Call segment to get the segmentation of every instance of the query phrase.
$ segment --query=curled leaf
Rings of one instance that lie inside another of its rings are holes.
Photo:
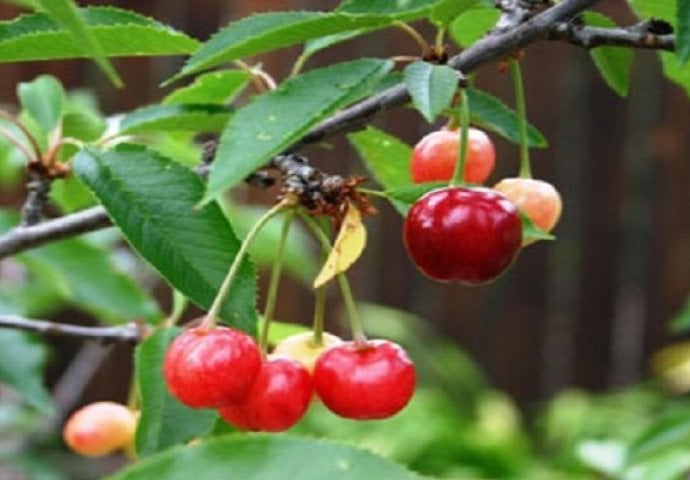
[[[337,274],[345,272],[360,256],[366,244],[366,230],[363,224],[360,211],[351,203],[348,203],[347,211],[344,218],[333,247],[324,265],[314,281],[314,288],[318,288],[334,278]]]

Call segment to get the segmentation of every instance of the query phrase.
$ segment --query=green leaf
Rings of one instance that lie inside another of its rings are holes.
[[[108,480],[149,480],[154,478],[169,480],[186,480],[203,476],[203,480],[283,480],[288,477],[303,480],[361,480],[365,479],[388,480],[420,480],[419,476],[370,452],[319,440],[287,436],[241,435],[232,434],[214,438],[195,446],[172,449],[137,463],[111,476]]]
[[[122,145],[111,151],[84,150],[75,157],[74,170],[96,195],[132,246],[178,290],[202,308],[208,308],[239,248],[240,243],[216,202],[210,203],[203,208],[195,208],[203,192],[203,182],[190,170],[152,151],[134,145]],[[256,291],[254,270],[249,262],[245,261],[222,308],[221,318],[235,326],[251,333],[255,331],[256,324],[255,299]]]
[[[670,328],[671,332],[676,333],[682,333],[687,332],[690,328],[690,295],[683,306],[678,313],[676,313],[670,322]]]
[[[237,95],[241,92],[249,80],[249,76],[246,72],[237,70],[224,70],[222,71],[212,72],[198,76],[192,84],[175,90],[164,98],[162,103],[167,105],[176,104],[215,104],[226,105]]]
[[[17,89],[17,96],[23,109],[34,119],[47,135],[59,125],[62,115],[65,102],[65,93],[61,83],[54,77],[50,75],[41,75],[32,81],[19,83]]]
[[[357,132],[348,135],[348,140],[353,144],[366,166],[380,184],[387,189],[410,184],[412,180],[410,174],[410,164],[412,152],[412,148],[397,138],[373,127],[368,127],[367,129]]]
[[[485,35],[489,30],[495,26],[500,15],[500,10],[496,8],[481,8],[477,9],[472,9],[465,12],[456,18],[451,24],[449,30],[450,34],[457,44],[463,48],[467,48]]]
[[[641,19],[661,19],[671,23],[675,27],[677,8],[677,0],[627,0],[633,9]]]
[[[191,53],[199,47],[197,41],[154,20],[131,12],[110,7],[87,7],[79,10],[88,29],[101,45],[106,56],[110,57],[164,55],[171,55]],[[21,15],[14,20],[0,22],[0,63],[41,60],[81,58],[85,58],[89,56],[67,30],[43,13]],[[47,4],[53,0],[44,0]]]
[[[106,251],[81,239],[70,239],[51,244],[32,251],[21,256],[22,260],[36,266],[40,266],[44,274],[49,274],[56,281],[64,286],[63,295],[70,302],[84,309],[100,319],[112,323],[122,323],[142,320],[151,323],[160,319],[161,313],[156,304],[141,288],[138,284],[120,270],[109,257]]]
[[[42,412],[49,413],[53,410],[52,400],[43,383],[43,369],[45,364],[47,353],[45,346],[32,336],[24,332],[7,329],[0,329],[0,375],[0,382],[8,385],[20,394],[26,402]]]
[[[120,134],[135,134],[169,131],[220,132],[230,119],[233,109],[225,106],[212,104],[204,105],[186,104],[178,105],[153,105],[140,108],[126,115],[120,123]]]
[[[480,126],[491,130],[512,142],[518,144],[520,143],[518,121],[515,111],[506,106],[501,100],[483,91],[473,88],[468,88],[467,93],[470,104],[472,122],[476,123]],[[535,148],[546,148],[548,144],[542,133],[532,125],[528,123],[528,142],[530,147]]]
[[[684,410],[673,412],[663,417],[652,425],[630,445],[628,456],[628,463],[635,463],[647,458],[657,455],[674,447],[685,447],[690,441],[690,411]]]
[[[284,48],[327,35],[369,27],[386,25],[394,21],[390,17],[379,15],[353,15],[335,12],[331,13],[295,11],[293,12],[273,12],[254,15],[230,24],[213,35],[187,62],[181,71],[167,82],[171,82],[188,75],[196,73],[231,61],[281,48]]]
[[[405,207],[401,213],[405,214],[409,208],[423,196],[432,191],[441,188],[445,187],[449,184],[446,182],[427,182],[429,183],[411,184],[402,186],[386,191],[386,196],[403,204]]]
[[[688,455],[687,446],[685,445],[660,452],[656,457],[647,460],[641,463],[634,465],[627,469],[623,478],[626,480],[680,480],[686,478],[690,468],[690,455]]]
[[[382,77],[392,66],[391,62],[371,59],[361,59],[308,72],[284,82],[276,89],[257,97],[250,103],[236,112],[223,132],[211,170],[204,202],[207,201],[240,182],[248,175],[297,140],[323,119],[359,96]]]
[[[172,446],[185,443],[192,439],[203,435],[211,429],[218,416],[215,410],[193,409],[180,403],[171,395],[161,374],[164,356],[169,345],[182,330],[178,328],[168,328],[158,331],[138,345],[135,352],[135,368],[136,384],[141,400],[141,413],[136,434],[136,452],[139,457],[145,457]]]
[[[430,20],[438,26],[445,27],[451,23],[456,18],[467,10],[483,6],[488,4],[483,0],[443,0],[431,9]]]
[[[405,84],[412,98],[413,105],[425,118],[429,123],[433,122],[438,115],[450,105],[458,85],[458,73],[446,65],[434,65],[427,62],[413,62],[405,68],[404,73]]]
[[[632,49],[620,47],[600,47],[590,50],[590,54],[599,72],[609,87],[613,90],[620,96],[624,97],[628,94],[633,55]],[[590,26],[612,28],[617,26],[616,22],[604,15],[597,12],[587,11],[582,16],[585,23]]]
[[[676,53],[679,63],[686,64],[690,58],[690,0],[677,0],[676,15],[676,24],[677,26],[675,34],[676,46]]]
[[[105,53],[99,41],[89,28],[73,0],[35,0],[36,4],[43,10],[59,25],[69,32],[75,42],[85,54],[92,58],[99,67],[109,78],[114,85],[121,87],[123,83],[116,70],[107,58]]]
[[[340,12],[345,12],[353,14],[379,14],[392,16],[398,20],[408,21],[420,18],[427,14],[434,5],[438,4],[442,0],[346,0],[336,9]]]
[[[284,252],[284,266],[285,270],[306,283],[311,284],[319,266],[310,243],[310,238],[298,222],[293,222]],[[270,267],[276,262],[277,258],[276,246],[279,242],[282,228],[283,216],[279,215],[263,227],[250,247],[250,254],[253,261],[260,266]],[[256,221],[265,213],[267,209],[236,204],[232,204],[224,208],[239,237],[244,238]]]
[[[686,93],[687,96],[690,97],[690,62],[683,65],[679,65],[677,58],[672,52],[659,52],[662,63],[665,77],[682,87]]]
[[[520,216],[522,224],[523,236],[523,245],[529,242],[544,240],[550,241],[555,240],[555,236],[542,230],[536,226],[528,216],[521,211],[520,212]]]

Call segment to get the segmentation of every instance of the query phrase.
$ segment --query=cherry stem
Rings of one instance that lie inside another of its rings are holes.
[[[358,312],[348,280],[344,273],[339,273],[336,275],[338,282],[348,315],[353,341],[359,346],[366,346],[367,339],[360,322]],[[321,245],[324,252],[330,252],[332,247],[326,235],[311,217],[303,211],[299,211],[299,215]]]
[[[268,350],[268,344],[270,325],[273,319],[277,298],[282,270],[284,262],[284,254],[289,232],[294,216],[294,210],[286,213],[281,230],[279,241],[277,248],[277,258],[273,264],[271,274],[264,313],[264,322],[261,334],[260,345],[261,352],[265,355]]]
[[[426,54],[429,50],[429,46],[425,39],[412,27],[405,23],[401,21],[395,21],[392,25],[398,28],[404,32],[418,44],[423,54]]]
[[[29,142],[34,153],[33,157],[36,161],[40,161],[42,157],[42,153],[40,148],[35,138],[22,122],[19,121],[15,116],[4,110],[0,109],[0,118],[4,119],[13,124],[20,130]]]
[[[517,116],[520,139],[520,165],[519,176],[523,178],[532,178],[527,131],[526,106],[522,76],[520,65],[517,60],[513,59],[510,62],[510,69],[513,82]]]
[[[464,175],[465,167],[468,154],[469,144],[468,146],[470,116],[469,101],[465,89],[460,88],[460,104],[459,108],[460,126],[460,139],[457,159],[454,171],[450,184],[450,186],[461,186],[465,184]]]
[[[307,61],[311,58],[312,54],[304,50],[297,58],[294,63],[289,76],[291,78],[297,76],[302,70]]]
[[[179,321],[187,307],[189,302],[186,296],[177,290],[173,288],[173,303],[171,313],[163,321],[163,327],[173,327]]]
[[[292,201],[285,199],[275,205],[261,216],[252,227],[242,242],[239,249],[217,294],[208,313],[199,326],[202,329],[211,329],[215,327],[217,323],[218,316],[232,284],[239,270],[243,260],[247,253],[250,246],[261,229],[268,221],[290,205]]]
[[[444,48],[444,42],[446,30],[444,27],[439,27],[436,33],[435,43],[435,47],[438,53],[442,52]]]
[[[323,345],[324,320],[326,301],[326,291],[325,286],[321,286],[315,290],[315,304],[313,324],[313,335],[312,344],[316,347]]]

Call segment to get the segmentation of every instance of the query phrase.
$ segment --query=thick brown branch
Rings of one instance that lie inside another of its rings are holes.
[[[68,336],[72,336],[97,340],[104,342],[122,341],[129,342],[136,342],[140,340],[143,332],[139,325],[132,323],[120,326],[92,327],[58,323],[42,320],[29,319],[13,315],[0,315],[0,327],[16,329],[33,332],[43,335]]]
[[[20,226],[0,237],[0,259],[7,256],[53,241],[97,230],[111,225],[111,221],[102,207],[94,207],[89,209],[35,225],[24,227]]]
[[[603,46],[613,46],[630,47],[644,49],[658,49],[671,51],[675,50],[675,36],[671,34],[659,34],[651,33],[647,22],[627,28],[606,28],[575,25],[568,23],[560,23],[553,26],[549,38],[553,40],[564,40],[581,47],[591,49]]]

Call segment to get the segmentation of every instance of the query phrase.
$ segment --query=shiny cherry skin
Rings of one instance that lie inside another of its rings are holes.
[[[166,351],[163,368],[164,377],[171,394],[184,404],[194,408],[216,408],[241,401],[247,396],[260,371],[262,360],[257,344],[252,337],[236,329],[225,327],[204,328],[196,327],[186,331],[176,338]]]
[[[71,450],[83,456],[96,457],[110,454],[131,444],[134,438],[137,422],[137,414],[129,410],[126,406],[112,402],[96,402],[85,406],[73,413],[66,422],[62,432],[64,440]]]
[[[460,135],[458,130],[441,129],[428,134],[417,143],[414,148],[411,161],[411,175],[414,183],[418,183],[438,181],[449,181],[452,177],[457,159],[460,141]],[[489,137],[481,130],[471,127],[468,132],[469,145],[464,174],[464,181],[480,184],[485,182],[494,169],[495,161],[495,148]]]
[[[321,354],[330,347],[343,343],[342,339],[337,336],[324,332],[322,336],[322,342],[319,346],[314,343],[314,335],[311,331],[306,333],[298,334],[287,337],[275,346],[272,354],[285,356],[301,363],[305,366],[310,373],[313,373],[316,361]]]
[[[413,396],[415,385],[415,368],[407,353],[398,345],[392,342],[383,340],[371,340],[363,345],[352,342],[346,342],[329,349],[322,354],[317,361],[314,373],[314,389],[321,400],[332,412],[344,418],[361,420],[380,419],[391,417],[403,409]]]
[[[562,200],[560,195],[553,185],[545,181],[531,178],[505,178],[495,185],[494,189],[500,192],[515,204],[537,227],[546,232],[550,232],[558,222],[562,211]]]
[[[263,364],[261,371],[247,397],[241,402],[234,404],[227,405],[219,409],[219,413],[228,423],[244,430],[275,432],[285,431],[295,425],[305,414],[309,406],[313,394],[312,379],[306,368],[300,363],[287,357],[271,355]]]
[[[422,272],[433,279],[441,281],[458,281],[470,285],[478,285],[495,279],[510,266],[518,254],[522,241],[522,226],[517,207],[500,193],[488,188],[447,187],[429,192],[417,201],[409,211],[404,224],[404,244],[413,261]]]

